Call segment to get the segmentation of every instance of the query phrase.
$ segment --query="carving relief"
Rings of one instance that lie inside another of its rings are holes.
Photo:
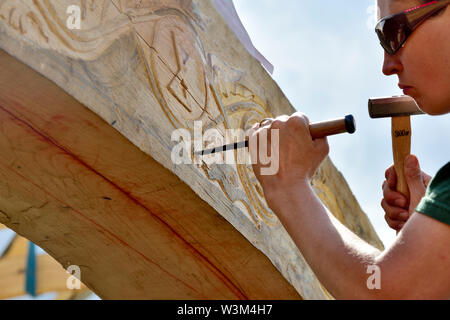
[[[189,129],[193,135],[194,121],[203,121],[203,130],[215,128],[222,132],[227,129],[248,129],[255,123],[271,115],[261,99],[256,96],[247,88],[238,82],[241,72],[226,65],[214,56],[205,54],[197,35],[184,14],[178,11],[177,14],[169,14],[155,21],[141,23],[136,26],[137,42],[142,53],[141,55],[148,70],[149,81],[164,113],[176,129]],[[209,166],[204,163],[201,167],[210,180],[216,181],[228,199],[236,205],[260,228],[262,222],[270,225],[278,223],[278,221],[265,202],[262,189],[257,180],[250,165],[215,165]],[[238,151],[234,151],[236,160]]]
[[[262,100],[240,82],[243,72],[228,65],[215,56],[205,52],[194,25],[201,26],[203,22],[192,12],[192,1],[182,0],[146,1],[114,0],[76,0],[70,1],[42,0],[0,1],[0,20],[7,24],[13,32],[19,32],[21,36],[38,43],[40,47],[63,51],[68,56],[83,60],[98,59],[122,33],[133,34],[138,53],[135,57],[125,50],[122,57],[119,48],[115,55],[120,57],[120,61],[108,68],[97,69],[94,64],[85,72],[93,84],[107,90],[122,85],[126,79],[126,74],[133,71],[139,65],[145,65],[149,88],[159,103],[160,109],[174,129],[187,129],[193,133],[194,121],[202,121],[204,131],[214,128],[224,135],[227,129],[248,129],[255,123],[272,116]],[[270,225],[278,224],[278,220],[265,203],[262,189],[257,180],[250,165],[209,165],[204,163],[197,168],[205,177],[220,187],[226,197],[250,219],[259,230],[262,223]],[[66,25],[66,10],[68,5],[80,5],[82,22],[80,30],[69,30]],[[239,156],[235,151],[233,157]]]
[[[194,129],[194,121],[210,122],[212,118],[219,116],[219,110],[213,106],[213,94],[206,74],[205,63],[200,45],[190,27],[178,16],[169,15],[154,22],[146,22],[136,25],[137,41],[149,75],[149,80],[155,95],[158,99],[164,112],[174,127]]]
[[[110,0],[75,0],[71,1],[41,0],[0,0],[0,20],[7,24],[10,28],[29,40],[36,42],[42,47],[64,52],[68,56],[90,60],[97,58],[116,38],[118,33],[126,32],[130,20],[120,16],[120,12]],[[81,28],[72,30],[67,27],[67,9],[69,5],[79,6],[81,13]]]

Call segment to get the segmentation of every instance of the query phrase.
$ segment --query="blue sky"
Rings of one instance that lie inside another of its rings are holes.
[[[297,111],[305,112],[313,122],[353,114],[357,123],[357,133],[352,136],[346,135],[329,138],[331,158],[337,167],[344,175],[363,209],[367,213],[383,242],[388,245],[395,240],[395,233],[386,226],[384,219],[384,212],[380,205],[382,197],[381,185],[384,180],[384,171],[393,163],[389,119],[373,120],[368,117],[367,104],[369,98],[403,94],[398,87],[398,77],[385,77],[381,71],[383,53],[373,29],[375,17],[370,7],[374,5],[374,0],[329,1],[281,0],[234,0],[237,11],[255,46],[275,67],[273,77]],[[450,132],[449,115],[440,117],[422,116],[413,118],[412,153],[417,155],[424,171],[433,175],[450,160],[449,136]]]

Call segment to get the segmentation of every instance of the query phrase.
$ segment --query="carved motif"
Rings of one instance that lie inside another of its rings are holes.
[[[88,60],[96,59],[115,39],[118,33],[125,32],[130,20],[119,17],[120,13],[109,0],[75,0],[71,1],[41,0],[26,0],[20,1],[2,0],[0,4],[0,20],[4,21],[12,29],[19,32],[23,36],[32,41],[37,42],[41,47],[55,49],[59,51],[63,50],[67,55]],[[81,30],[70,30],[67,26],[67,15],[66,11],[69,4],[79,6],[81,11]]]
[[[106,72],[103,70],[97,71],[93,65],[86,72],[95,85],[110,89],[121,85],[125,74],[135,68],[138,60],[146,67],[149,87],[159,102],[162,111],[175,129],[182,128],[194,131],[194,121],[202,121],[204,131],[215,128],[225,135],[225,129],[247,129],[264,118],[272,116],[261,99],[239,82],[244,72],[232,68],[213,55],[205,53],[193,24],[200,25],[204,23],[187,8],[193,3],[183,0],[138,1],[122,0],[76,0],[69,2],[81,7],[82,30],[68,30],[65,22],[67,1],[36,0],[24,1],[0,1],[0,19],[4,21],[14,30],[33,41],[38,41],[40,46],[59,50],[64,49],[68,55],[87,60],[91,60],[100,56],[122,32],[133,32],[139,55],[126,58],[132,65],[124,69],[123,66],[116,66]],[[279,222],[265,202],[262,190],[253,173],[251,166],[241,165],[208,165],[204,163],[198,169],[221,188],[227,198],[244,212],[254,223],[257,228],[261,228],[261,223],[272,225]],[[35,36],[32,32],[39,32],[39,37]],[[237,159],[237,151],[233,155]]]
[[[177,14],[171,14],[164,16],[156,22],[147,22],[139,24],[136,28],[138,44],[142,53],[142,57],[148,69],[149,81],[155,94],[158,98],[162,109],[175,128],[184,128],[192,131],[194,121],[201,121],[206,124],[204,129],[213,127],[223,129],[248,129],[255,123],[271,115],[261,99],[256,96],[247,88],[239,83],[238,78],[243,74],[238,70],[234,70],[210,54],[207,59],[197,35],[184,14],[177,10]],[[240,208],[250,217],[257,227],[261,228],[261,221],[270,225],[278,222],[275,216],[267,207],[262,190],[253,173],[251,166],[241,165],[215,165],[208,167],[205,163],[202,168],[209,179],[217,182],[228,199],[234,203],[241,203]],[[212,73],[207,71],[208,63]],[[237,150],[234,156],[237,158]]]
[[[140,33],[140,40],[141,48],[150,46],[151,50],[145,50],[146,64],[152,76],[152,82],[157,94],[160,98],[160,104],[176,128],[186,128],[193,129],[193,121],[199,121],[208,122],[208,111],[211,115],[215,110],[211,106],[212,95],[206,73],[200,47],[192,31],[179,16],[170,15],[162,18],[153,25],[153,33],[152,38]],[[144,23],[140,28],[144,28],[151,23]]]
[[[43,25],[42,21],[38,18],[36,14],[27,7],[24,3],[16,1],[0,1],[0,20],[2,20],[8,24],[10,28],[18,32],[22,35],[24,35],[30,32],[35,31],[40,38],[44,41],[48,43],[49,39],[46,33],[43,29]]]

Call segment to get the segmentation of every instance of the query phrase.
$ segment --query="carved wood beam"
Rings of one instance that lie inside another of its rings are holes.
[[[329,297],[266,202],[250,166],[237,164],[219,165],[204,161],[197,164],[174,165],[171,158],[171,149],[179,143],[170,139],[175,129],[182,129],[193,136],[195,121],[202,121],[201,133],[214,128],[224,137],[228,129],[246,129],[264,118],[295,112],[276,84],[256,60],[249,54],[230,30],[209,1],[197,0],[25,1],[0,1],[0,47],[51,80],[77,100],[73,99],[5,54],[0,55],[2,69],[7,66],[0,76],[0,145],[9,152],[0,157],[0,221],[42,247],[66,267],[71,264],[81,265],[83,282],[102,298],[219,298],[232,299],[261,298],[302,298],[320,299]],[[382,245],[344,180],[328,158],[313,181],[315,190],[330,210],[354,232],[378,247]],[[72,30],[67,27],[67,7],[74,4],[80,7],[81,30]]]

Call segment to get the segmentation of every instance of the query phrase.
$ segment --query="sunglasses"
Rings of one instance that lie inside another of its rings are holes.
[[[397,14],[391,15],[380,20],[376,26],[375,30],[382,46],[388,54],[393,55],[399,51],[404,45],[408,38],[417,27],[427,19],[436,14],[450,4],[450,0],[437,0],[409,9]]]

